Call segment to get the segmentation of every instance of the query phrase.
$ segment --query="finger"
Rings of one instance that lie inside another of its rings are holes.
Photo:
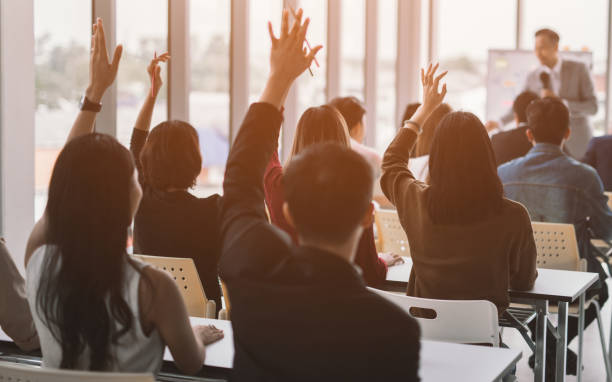
[[[160,66],[156,66],[155,73],[156,79],[156,83],[159,83],[161,86],[161,68]]]
[[[111,66],[113,73],[116,73],[118,70],[120,60],[122,55],[123,47],[120,43],[115,49]]]
[[[100,52],[100,54],[108,60],[108,51],[107,51],[105,35],[102,19],[98,18],[98,28],[97,26],[99,36],[98,41]]]
[[[444,72],[435,78],[434,82],[434,86],[436,90],[437,91],[440,80],[449,72],[447,71]]]
[[[304,23],[299,30],[297,38],[298,38],[298,42],[302,42],[306,39],[305,38],[310,22],[310,18],[306,18],[305,22]]]
[[[285,9],[282,14],[281,31],[280,38],[283,38],[288,36],[289,28],[289,12]]]
[[[423,68],[422,67],[420,71],[421,77],[421,82],[423,86],[425,83],[425,73]]]
[[[276,44],[278,40],[275,35],[273,31],[272,23],[269,20],[268,25],[268,29],[271,41],[274,46]]]
[[[300,29],[301,25],[301,20],[303,12],[300,8],[295,16],[295,18],[294,23],[289,34],[291,37],[295,37],[298,33]]]
[[[97,29],[96,24],[93,24],[92,30],[91,47],[92,52],[95,52],[96,46],[96,40],[97,36],[96,35]]]
[[[318,45],[313,48],[307,56],[307,61],[309,65],[310,66],[316,55],[323,47],[322,45]]]
[[[443,99],[447,93],[447,89],[446,84],[445,82],[442,87],[441,96]]]

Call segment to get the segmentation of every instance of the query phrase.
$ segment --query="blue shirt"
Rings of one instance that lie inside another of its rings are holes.
[[[521,203],[527,208],[533,221],[575,224],[579,239],[585,226],[586,217],[590,217],[590,227],[599,238],[606,240],[612,240],[612,212],[607,204],[607,200],[602,183],[596,171],[591,167],[564,154],[558,145],[543,143],[537,143],[525,156],[501,165],[498,169],[498,174],[504,186],[504,193],[506,197]]]

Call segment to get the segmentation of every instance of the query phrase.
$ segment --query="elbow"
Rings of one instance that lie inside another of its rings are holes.
[[[205,349],[202,349],[197,356],[192,359],[181,362],[176,362],[179,369],[184,373],[190,375],[194,375],[198,373],[202,368],[204,364],[205,358]]]

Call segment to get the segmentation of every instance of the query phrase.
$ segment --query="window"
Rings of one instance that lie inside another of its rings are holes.
[[[525,7],[523,27],[521,37],[521,49],[534,49],[534,33],[541,28],[548,27],[558,32],[561,38],[559,48],[563,51],[588,51],[593,53],[593,66],[592,73],[595,85],[596,94],[600,104],[598,112],[591,120],[597,136],[605,133],[605,97],[607,89],[606,73],[608,51],[607,47],[608,5],[608,0],[593,0],[586,2],[578,2],[570,0],[531,0],[523,2]]]
[[[70,129],[78,111],[79,100],[88,84],[90,38],[92,30],[90,2],[81,0],[57,0],[52,2],[45,0],[34,0],[35,49],[35,83],[36,101],[35,124],[35,219],[40,218],[46,205],[48,186],[54,163],[67,138]],[[58,20],[70,20],[70,22],[58,22]]]
[[[311,20],[306,38],[312,47],[319,45],[325,46],[316,56],[319,67],[313,62],[311,68],[313,75],[312,77],[307,69],[297,80],[298,86],[298,118],[307,108],[320,105],[326,103],[326,47],[327,4],[327,0],[309,0],[301,3],[300,5],[304,13],[304,18],[309,17]]]
[[[128,145],[133,127],[139,110],[150,88],[150,82],[146,69],[155,52],[159,54],[168,51],[167,37],[168,25],[168,0],[116,0],[116,6],[117,44],[123,44],[123,53],[117,80],[117,137],[122,144]],[[151,128],[167,119],[167,104],[168,84],[166,67],[162,64],[162,76],[165,85],[159,93],[152,120]]]
[[[283,4],[282,0],[258,0],[250,2],[249,39],[249,102],[255,102],[263,90],[269,71],[269,56],[271,46],[267,23],[271,20],[275,35],[279,37]]]
[[[447,77],[448,91],[446,102],[454,109],[464,109],[473,113],[483,120],[485,119],[487,62],[488,49],[515,49],[517,1],[465,0],[461,1],[449,0],[439,0],[437,18],[434,22],[437,29],[437,52],[442,70],[450,70]],[[490,118],[496,118],[499,116],[486,116]]]
[[[190,40],[191,68],[190,113],[190,122],[197,129],[200,141],[203,163],[203,168],[194,191],[196,195],[201,197],[216,193],[221,193],[221,189],[225,165],[229,149],[229,52],[230,30],[230,0],[192,0],[190,4],[190,25],[191,31]]]
[[[356,0],[346,1],[346,0],[341,3],[342,8],[341,13],[341,69],[340,96],[354,96],[364,102],[364,69],[365,47],[365,0]]]
[[[396,69],[397,47],[397,18],[398,0],[380,0],[378,4],[378,32],[377,93],[376,106],[377,110],[376,121],[376,126],[367,128],[376,128],[376,148],[382,154],[395,135],[396,131],[395,121],[396,111]]]

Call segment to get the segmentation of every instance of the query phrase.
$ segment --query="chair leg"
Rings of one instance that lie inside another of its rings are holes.
[[[597,317],[597,321],[600,337],[605,368],[606,372],[607,380],[608,382],[612,382],[612,375],[609,356],[607,353],[606,348],[605,337],[601,318],[600,309],[599,303],[597,301],[593,301],[596,311]]]

